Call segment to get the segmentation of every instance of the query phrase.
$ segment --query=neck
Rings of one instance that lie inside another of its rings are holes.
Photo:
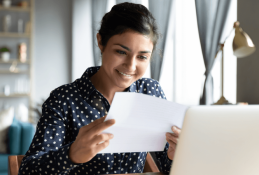
[[[90,79],[95,88],[107,99],[110,105],[111,105],[113,98],[115,94],[115,92],[121,92],[125,90],[125,89],[115,86],[112,81],[106,74],[102,67],[103,66],[101,66],[98,72],[93,75]]]

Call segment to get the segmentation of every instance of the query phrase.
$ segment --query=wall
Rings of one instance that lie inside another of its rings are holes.
[[[90,67],[94,66],[93,54],[92,35],[92,21],[91,0],[73,0],[72,21],[72,59],[73,57],[72,64],[72,81],[73,81],[81,76],[85,71],[87,67]],[[93,46],[96,47],[98,46]]]
[[[238,21],[240,21],[240,25],[243,29],[251,38],[257,48],[257,50],[251,55],[247,57],[243,58],[237,60],[237,102],[247,102],[250,104],[259,104],[259,50],[258,52],[259,46],[259,33],[258,35],[259,27],[259,21],[257,18],[259,15],[258,7],[259,7],[259,0],[238,0]]]
[[[59,86],[70,82],[71,78],[71,46],[72,48],[71,39],[71,20],[72,2],[69,0],[35,0],[35,8],[34,31],[34,51],[33,55],[34,63],[33,65],[34,69],[34,102],[41,102],[42,98],[46,99],[49,95],[51,91]]]

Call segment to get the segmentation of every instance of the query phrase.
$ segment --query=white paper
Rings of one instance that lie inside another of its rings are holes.
[[[166,132],[172,132],[171,127],[174,126],[180,127],[181,129],[186,110],[189,107],[148,95],[138,93],[126,92],[117,92],[114,97],[113,101],[108,114],[105,120],[115,119],[116,123],[112,126],[104,131],[104,133],[112,133],[114,136],[114,138],[110,140],[110,145],[99,153],[110,153],[133,152],[142,152],[163,151],[166,143]]]

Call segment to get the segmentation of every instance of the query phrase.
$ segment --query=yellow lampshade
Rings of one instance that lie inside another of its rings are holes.
[[[234,23],[235,32],[235,36],[233,40],[233,54],[239,58],[245,57],[251,54],[256,50],[255,46],[252,41],[250,37],[239,27],[239,23],[238,21]]]

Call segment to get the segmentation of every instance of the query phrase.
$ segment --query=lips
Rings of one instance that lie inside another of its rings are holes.
[[[131,74],[127,74],[119,71],[117,69],[118,73],[119,73],[124,76],[128,77],[132,77],[132,75]]]

